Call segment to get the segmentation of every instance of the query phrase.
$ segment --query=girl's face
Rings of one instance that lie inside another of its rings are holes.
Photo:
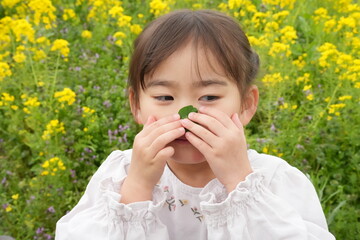
[[[230,117],[233,113],[238,113],[244,124],[248,123],[246,119],[243,122],[241,109],[241,99],[239,90],[235,82],[227,77],[224,71],[215,58],[210,52],[205,53],[203,49],[199,49],[197,59],[191,42],[187,45],[173,53],[169,58],[162,62],[153,74],[145,77],[146,88],[139,93],[139,107],[136,109],[132,109],[135,117],[138,123],[144,124],[150,115],[154,116],[156,120],[177,113],[183,106],[192,105],[196,107],[205,106],[215,108],[224,112]],[[175,140],[168,145],[174,146],[175,152],[173,160],[179,163],[194,164],[206,161],[201,153],[187,141],[179,141]]]

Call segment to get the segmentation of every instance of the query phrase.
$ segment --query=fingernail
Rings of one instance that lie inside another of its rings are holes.
[[[180,115],[177,113],[173,115],[173,118],[176,120],[180,118]]]
[[[191,119],[194,117],[194,113],[192,112],[188,114],[188,118]]]
[[[186,126],[187,125],[189,125],[190,121],[191,120],[186,119],[182,119],[181,122],[182,124]]]

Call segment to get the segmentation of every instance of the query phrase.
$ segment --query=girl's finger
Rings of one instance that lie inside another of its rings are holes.
[[[149,149],[151,149],[152,155],[154,158],[157,154],[157,153],[161,151],[161,149],[165,148],[169,143],[182,136],[185,134],[185,129],[182,127],[180,127],[164,133],[155,139],[151,144]]]
[[[189,120],[190,119],[184,119],[180,121],[186,130],[187,128],[191,133],[195,135],[200,139],[201,139],[209,145],[209,146],[214,147],[219,140],[219,137],[215,134],[209,130],[202,126]],[[222,128],[224,128],[223,125]]]
[[[175,114],[173,115],[167,116],[158,120],[155,119],[155,117],[151,116],[150,115],[147,121],[148,122],[150,122],[146,125],[144,125],[144,127],[142,131],[144,135],[148,135],[150,132],[159,127],[165,124],[179,120],[180,118],[179,114]]]
[[[215,118],[211,116],[205,114],[199,113],[190,113],[188,117],[191,121],[195,122],[200,125],[207,128],[210,131],[217,136],[221,136],[224,132],[226,127],[220,122]]]
[[[216,119],[221,123],[227,128],[231,128],[233,125],[233,123],[229,116],[225,113],[221,111],[214,108],[206,107],[203,106],[199,108],[199,112],[210,116]]]
[[[201,154],[204,155],[205,158],[208,159],[208,153],[209,155],[212,151],[212,147],[209,145],[204,141],[200,138],[191,132],[186,132],[185,136],[188,141],[197,149],[198,149]]]
[[[243,125],[240,120],[239,115],[236,113],[232,115],[231,119],[236,126],[240,129],[243,129]]]

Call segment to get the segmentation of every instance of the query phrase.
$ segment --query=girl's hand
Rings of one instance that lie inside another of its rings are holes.
[[[179,115],[175,113],[175,115],[162,118],[156,121],[154,117],[150,116],[144,126],[143,130],[136,136],[134,140],[132,158],[127,178],[125,180],[121,190],[122,198],[120,202],[127,203],[150,200],[152,199],[152,192],[154,187],[160,179],[163,173],[166,162],[174,153],[173,147],[167,145],[174,140],[184,135],[185,131],[181,124]]]
[[[184,127],[189,130],[185,135],[188,141],[202,153],[207,160],[213,172],[218,179],[226,188],[228,192],[231,192],[240,182],[245,180],[246,176],[252,172],[247,153],[247,146],[242,123],[241,123],[237,113],[234,114],[230,117],[223,112],[215,109],[207,108],[200,108],[200,113],[190,113],[188,119],[184,119],[181,121]]]

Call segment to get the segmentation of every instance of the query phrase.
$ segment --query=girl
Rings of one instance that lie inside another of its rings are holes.
[[[298,170],[279,158],[247,150],[243,127],[248,124],[256,111],[258,100],[258,89],[253,83],[259,65],[258,56],[251,49],[247,38],[234,20],[218,12],[206,10],[194,11],[183,10],[173,12],[157,19],[146,28],[136,41],[129,74],[129,98],[133,115],[137,122],[144,125],[143,130],[136,136],[132,150],[113,151],[92,178],[83,196],[77,206],[57,222],[56,239],[97,239],[195,239],[318,239],[325,240],[334,238],[327,228],[327,224],[314,188],[309,180]],[[187,105],[193,105],[199,109],[199,113],[191,113],[187,119],[180,119],[178,110]]]

